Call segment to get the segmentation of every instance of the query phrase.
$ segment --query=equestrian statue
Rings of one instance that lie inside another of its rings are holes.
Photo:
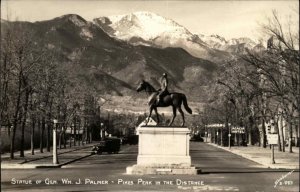
[[[154,110],[156,114],[157,118],[157,122],[159,125],[159,118],[157,110],[157,107],[165,107],[172,106],[173,112],[173,116],[171,121],[168,126],[171,126],[176,116],[176,111],[178,110],[182,117],[182,124],[180,125],[184,126],[185,124],[185,119],[183,111],[181,108],[182,103],[186,111],[190,114],[192,114],[192,110],[191,109],[188,105],[186,96],[184,95],[185,94],[173,92],[175,93],[169,93],[168,88],[168,80],[167,75],[168,74],[164,73],[160,81],[161,87],[158,91],[149,83],[144,80],[142,80],[137,89],[137,92],[144,91],[148,94],[148,99],[149,111],[150,111],[147,122],[148,121],[152,114],[153,109]]]

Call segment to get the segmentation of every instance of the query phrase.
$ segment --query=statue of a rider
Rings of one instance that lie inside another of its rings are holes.
[[[157,97],[157,103],[159,103],[163,97],[169,94],[168,89],[168,81],[167,74],[165,73],[163,73],[163,75],[160,80],[161,88],[160,87],[159,93]]]

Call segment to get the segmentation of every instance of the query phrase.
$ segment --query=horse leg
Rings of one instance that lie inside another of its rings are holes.
[[[157,124],[159,124],[160,123],[159,118],[158,112],[157,111],[157,107],[154,107],[154,110],[156,114],[157,120]]]
[[[169,126],[171,126],[176,116],[176,109],[173,105],[173,116],[171,122],[170,121]]]
[[[145,123],[146,127],[148,123],[152,114],[153,108],[153,106],[150,106],[150,110],[149,115],[146,121],[146,125]]]
[[[185,119],[183,111],[182,111],[181,107],[178,107],[178,111],[179,111],[182,117],[182,122],[183,120],[182,124],[182,128],[183,127],[185,123]]]

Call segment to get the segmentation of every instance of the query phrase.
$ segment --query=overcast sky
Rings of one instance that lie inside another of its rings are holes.
[[[141,1],[119,0],[120,1],[112,0],[108,1],[98,0],[32,0],[2,0],[1,5],[1,17],[5,19],[8,14],[12,20],[16,19],[23,21],[33,21],[48,20],[66,14],[72,13],[77,14],[90,21],[94,18],[98,17],[122,14],[126,14],[137,11],[150,11],[173,20],[184,26],[193,33],[198,33],[207,35],[216,34],[223,36],[227,39],[239,37],[249,37],[254,39],[258,39],[258,23],[266,20],[266,17],[271,15],[272,9],[276,9],[284,17],[288,16],[293,10],[299,10],[299,3],[297,0],[271,1],[254,1],[250,0],[244,1],[223,1],[219,0],[211,1],[200,1],[178,0],[174,1],[148,0]]]

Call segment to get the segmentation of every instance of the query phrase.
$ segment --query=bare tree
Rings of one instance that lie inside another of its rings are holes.
[[[282,25],[284,22],[280,20],[279,14],[275,11],[273,11],[273,15],[269,19],[267,24],[263,24],[262,27],[263,31],[271,37],[268,41],[268,49],[261,53],[248,52],[247,56],[243,59],[256,68],[257,68],[257,72],[264,81],[265,82],[262,88],[264,93],[268,97],[267,100],[275,100],[279,105],[281,113],[288,124],[289,136],[289,152],[292,152],[292,144],[293,128],[294,126],[297,133],[299,130],[299,108],[300,104],[299,99],[299,92],[300,88],[299,77],[299,30],[293,30],[291,21],[287,22],[287,26]],[[298,137],[298,132],[295,136]]]

